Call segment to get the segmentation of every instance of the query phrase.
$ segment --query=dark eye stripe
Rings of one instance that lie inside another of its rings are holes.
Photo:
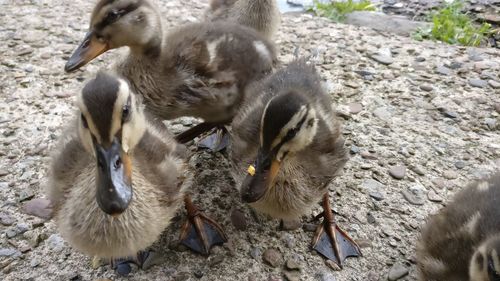
[[[140,7],[143,1],[141,0],[134,3],[133,3],[123,8],[120,8],[109,11],[102,21],[95,25],[95,29],[99,30],[113,23],[119,19],[121,17],[135,10]]]
[[[287,142],[294,138],[296,134],[300,129],[306,120],[309,112],[309,107],[307,107],[306,110],[306,112],[302,118],[295,127],[289,130],[285,136],[276,147],[277,151],[279,151],[282,145]]]

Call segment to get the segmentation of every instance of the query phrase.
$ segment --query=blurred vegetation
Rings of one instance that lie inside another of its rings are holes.
[[[476,25],[467,13],[463,13],[463,2],[460,0],[455,0],[452,2],[447,4],[437,11],[431,13],[430,18],[432,22],[432,27],[417,30],[413,37],[418,40],[431,39],[442,41],[451,44],[459,44],[467,46],[478,46],[492,33],[491,25],[487,23],[483,23],[482,25]]]
[[[332,20],[337,22],[341,22],[345,20],[346,15],[352,12],[357,11],[374,11],[375,7],[370,0],[352,1],[354,0],[340,1],[332,1],[328,3],[324,3],[314,0],[312,8],[311,6],[308,10],[316,14],[316,15],[326,17]]]

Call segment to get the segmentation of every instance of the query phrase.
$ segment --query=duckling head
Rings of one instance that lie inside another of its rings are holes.
[[[159,46],[161,39],[161,21],[158,13],[153,5],[147,0],[100,0],[95,7],[92,14],[89,29],[83,40],[65,65],[65,72],[71,72],[78,69],[108,50],[125,46],[129,46],[133,50],[147,52],[151,46]]]
[[[266,105],[261,119],[260,134],[260,145],[255,162],[255,167],[249,168],[249,173],[244,181],[241,189],[243,201],[249,203],[258,201],[266,193],[268,189],[273,187],[275,179],[283,163],[311,144],[317,131],[318,123],[315,110],[301,94],[292,90],[280,94],[272,98]]]
[[[118,215],[125,211],[132,199],[132,165],[129,154],[139,141],[145,131],[145,119],[142,108],[136,101],[135,97],[124,80],[112,75],[101,72],[86,84],[77,99],[77,104],[81,114],[79,122],[79,136],[86,150],[94,156],[97,166],[96,185],[96,200],[101,210],[110,215]]]
[[[500,281],[500,235],[495,237],[491,238],[485,242],[477,249],[472,258],[470,264],[469,270],[470,280],[473,281]]]

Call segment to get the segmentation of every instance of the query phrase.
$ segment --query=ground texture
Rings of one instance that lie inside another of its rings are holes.
[[[135,270],[126,280],[296,280],[388,280],[416,280],[415,247],[419,231],[427,216],[437,210],[470,180],[484,177],[500,166],[500,50],[456,47],[432,42],[417,42],[407,38],[346,25],[332,23],[327,20],[303,14],[284,15],[277,41],[283,63],[290,61],[297,46],[303,55],[318,54],[317,65],[344,121],[344,134],[352,156],[343,173],[331,184],[331,196],[339,224],[360,243],[364,256],[358,259],[349,259],[342,271],[335,271],[318,255],[308,248],[315,228],[311,218],[320,211],[319,206],[298,225],[288,225],[292,230],[280,230],[278,221],[262,219],[241,203],[230,176],[226,153],[195,152],[191,161],[196,170],[195,201],[224,226],[231,240],[222,247],[214,248],[209,258],[199,256],[176,245],[184,215],[182,211],[153,248],[157,249],[160,264],[145,271]],[[108,53],[75,74],[64,74],[65,61],[85,34],[93,1],[1,0],[0,5],[0,191],[0,280],[94,280],[100,278],[122,280],[107,266],[92,270],[91,259],[71,249],[57,233],[54,223],[23,213],[22,206],[27,200],[43,196],[43,189],[50,153],[63,127],[73,116],[73,95],[82,88],[82,81],[116,58],[119,52]],[[166,27],[197,21],[206,7],[205,1],[189,0],[160,1]],[[174,133],[198,122],[189,118],[170,123]]]

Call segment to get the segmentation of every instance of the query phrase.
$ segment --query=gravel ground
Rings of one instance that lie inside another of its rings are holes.
[[[331,193],[339,224],[361,244],[364,256],[358,259],[349,259],[342,271],[333,271],[325,261],[308,247],[313,234],[312,216],[320,212],[319,206],[291,230],[280,230],[278,221],[261,218],[241,203],[230,178],[226,153],[196,152],[190,161],[196,169],[195,201],[224,226],[231,240],[223,247],[216,247],[209,258],[197,255],[178,246],[176,242],[184,215],[182,211],[154,247],[159,254],[161,264],[144,271],[135,271],[130,278],[118,278],[108,266],[92,269],[91,259],[71,249],[56,232],[55,223],[22,213],[22,205],[28,200],[42,196],[49,155],[61,131],[61,127],[71,119],[74,108],[72,104],[74,94],[81,89],[83,81],[116,57],[118,52],[111,52],[72,75],[63,73],[63,64],[85,34],[93,1],[31,0],[0,0],[0,99],[0,280],[93,280],[100,278],[119,280],[315,280],[386,280],[389,274],[392,280],[416,280],[415,243],[426,216],[438,210],[450,196],[472,179],[483,177],[500,166],[500,50],[455,47],[433,42],[416,42],[411,39],[335,23],[308,15],[284,15],[277,42],[284,62],[291,61],[295,47],[299,45],[301,54],[319,53],[317,64],[345,122],[344,132],[352,156],[342,175],[331,184]],[[187,0],[171,0],[160,3],[166,27],[199,20],[206,5],[204,1]],[[170,123],[174,133],[198,121],[186,118]]]

